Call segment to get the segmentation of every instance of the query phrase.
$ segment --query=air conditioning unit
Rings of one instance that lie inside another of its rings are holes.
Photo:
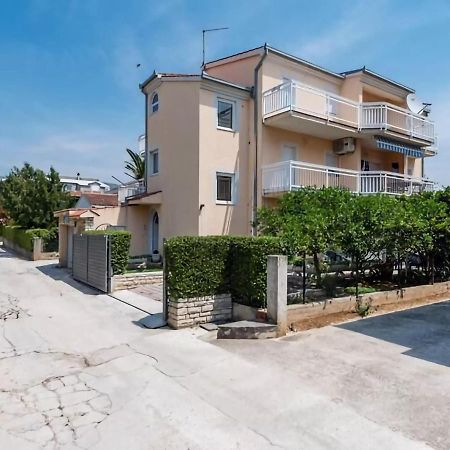
[[[349,138],[344,138],[337,140],[334,141],[333,145],[333,149],[334,153],[338,155],[342,155],[350,153],[353,153],[355,150],[355,139],[351,137],[347,137]]]

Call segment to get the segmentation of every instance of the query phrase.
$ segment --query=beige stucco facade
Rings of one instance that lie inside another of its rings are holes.
[[[145,193],[129,198],[113,211],[97,211],[101,217],[97,220],[122,225],[132,232],[132,255],[148,254],[157,249],[161,250],[163,239],[178,235],[247,235],[251,233],[255,210],[262,205],[275,205],[283,192],[305,186],[340,186],[364,194],[383,192],[390,194],[414,193],[431,186],[423,177],[425,156],[434,156],[434,126],[427,118],[407,110],[407,100],[414,90],[369,71],[365,68],[341,74],[332,72],[269,47],[265,46],[205,64],[200,75],[168,74],[154,74],[140,86],[147,102],[145,116],[147,172]],[[231,111],[230,126],[219,126],[219,102],[224,102]],[[226,185],[226,201],[219,200],[218,179],[223,176],[232,183]],[[343,140],[349,145],[348,151],[340,151]]]
[[[159,150],[159,174],[147,176],[147,193],[161,192],[161,203],[158,207],[160,239],[178,235],[250,234],[254,208],[266,204],[275,204],[277,196],[266,194],[263,177],[264,168],[285,161],[294,161],[358,172],[363,169],[420,178],[423,174],[423,158],[411,157],[398,151],[392,151],[378,148],[374,135],[385,131],[361,130],[358,124],[361,104],[381,102],[400,109],[407,107],[406,98],[413,90],[363,69],[345,74],[337,74],[277,51],[262,47],[207,64],[202,75],[155,74],[141,87],[147,99],[147,152]],[[264,93],[287,82],[305,86],[292,94],[291,102],[306,104],[310,118],[300,114],[292,120],[264,118]],[[217,173],[234,174],[234,200],[225,204],[216,200],[216,177]],[[233,104],[233,130],[225,130],[217,125],[218,103],[221,98]],[[312,116],[327,107],[330,94],[335,103],[333,113],[339,115],[341,122],[336,125],[321,122]],[[385,135],[386,139],[398,139],[401,144],[419,150],[430,145],[424,140],[407,138],[395,129]],[[335,141],[344,137],[354,138],[354,150],[343,155],[335,153]],[[158,111],[152,112],[152,97],[158,93]],[[254,194],[255,178],[257,188]]]

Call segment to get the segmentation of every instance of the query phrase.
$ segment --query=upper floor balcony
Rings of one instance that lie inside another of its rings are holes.
[[[262,183],[263,195],[269,197],[276,197],[286,192],[307,187],[319,188],[326,187],[342,188],[360,194],[376,194],[409,195],[425,191],[433,191],[436,183],[424,178],[418,178],[403,174],[384,171],[358,171],[314,164],[298,161],[285,161],[262,167]]]
[[[431,146],[435,144],[435,136],[434,123],[425,117],[386,102],[356,102],[332,93],[294,82],[288,82],[280,85],[263,93],[263,119],[266,124],[330,139],[336,139],[361,133],[376,134],[387,134],[408,142],[412,142],[421,146]]]
[[[120,203],[126,201],[129,197],[133,197],[140,194],[145,193],[146,189],[145,184],[143,179],[127,183],[119,187],[118,192],[118,198]]]

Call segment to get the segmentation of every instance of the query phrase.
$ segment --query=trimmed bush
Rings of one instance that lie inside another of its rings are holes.
[[[84,234],[93,234],[106,235],[110,236],[111,242],[111,263],[113,275],[119,275],[125,273],[128,265],[130,245],[131,241],[131,234],[129,231],[121,230],[93,230],[84,232]]]
[[[233,300],[244,305],[258,307],[266,307],[267,260],[267,255],[275,255],[284,253],[280,240],[274,237],[239,237],[234,239],[231,245],[228,268],[229,278],[229,290],[232,295]]]
[[[230,250],[231,238],[219,236],[207,236],[205,237],[175,237],[167,240],[165,244],[164,255],[167,272],[167,284],[170,298],[174,300],[181,298],[187,298],[225,293],[229,291],[229,283],[227,269],[228,257]]]
[[[231,293],[234,301],[251,306],[262,307],[266,306],[266,283],[267,255],[272,254],[279,254],[283,252],[280,242],[277,238],[267,237],[262,238],[223,236],[207,236],[205,237],[175,237],[166,241],[164,253],[167,273],[167,282],[168,292],[171,299],[198,297],[226,293]]]
[[[44,245],[48,243],[53,242],[57,240],[58,232],[56,228],[48,229],[31,229],[27,230],[15,225],[5,225],[0,228],[0,234],[5,238],[19,246],[25,250],[32,252],[33,250],[33,238],[42,238]]]

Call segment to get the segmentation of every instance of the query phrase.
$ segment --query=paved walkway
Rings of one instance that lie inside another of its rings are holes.
[[[262,342],[218,341],[203,330],[172,331],[167,329],[149,330],[139,326],[145,313],[74,282],[52,264],[23,261],[0,251],[0,449],[34,449],[146,449],[401,449],[450,448],[450,384],[450,307],[447,303],[293,335],[283,339]]]
[[[131,289],[131,291],[154,300],[162,302],[163,296],[163,285],[162,283],[158,283],[156,284],[144,285]]]

